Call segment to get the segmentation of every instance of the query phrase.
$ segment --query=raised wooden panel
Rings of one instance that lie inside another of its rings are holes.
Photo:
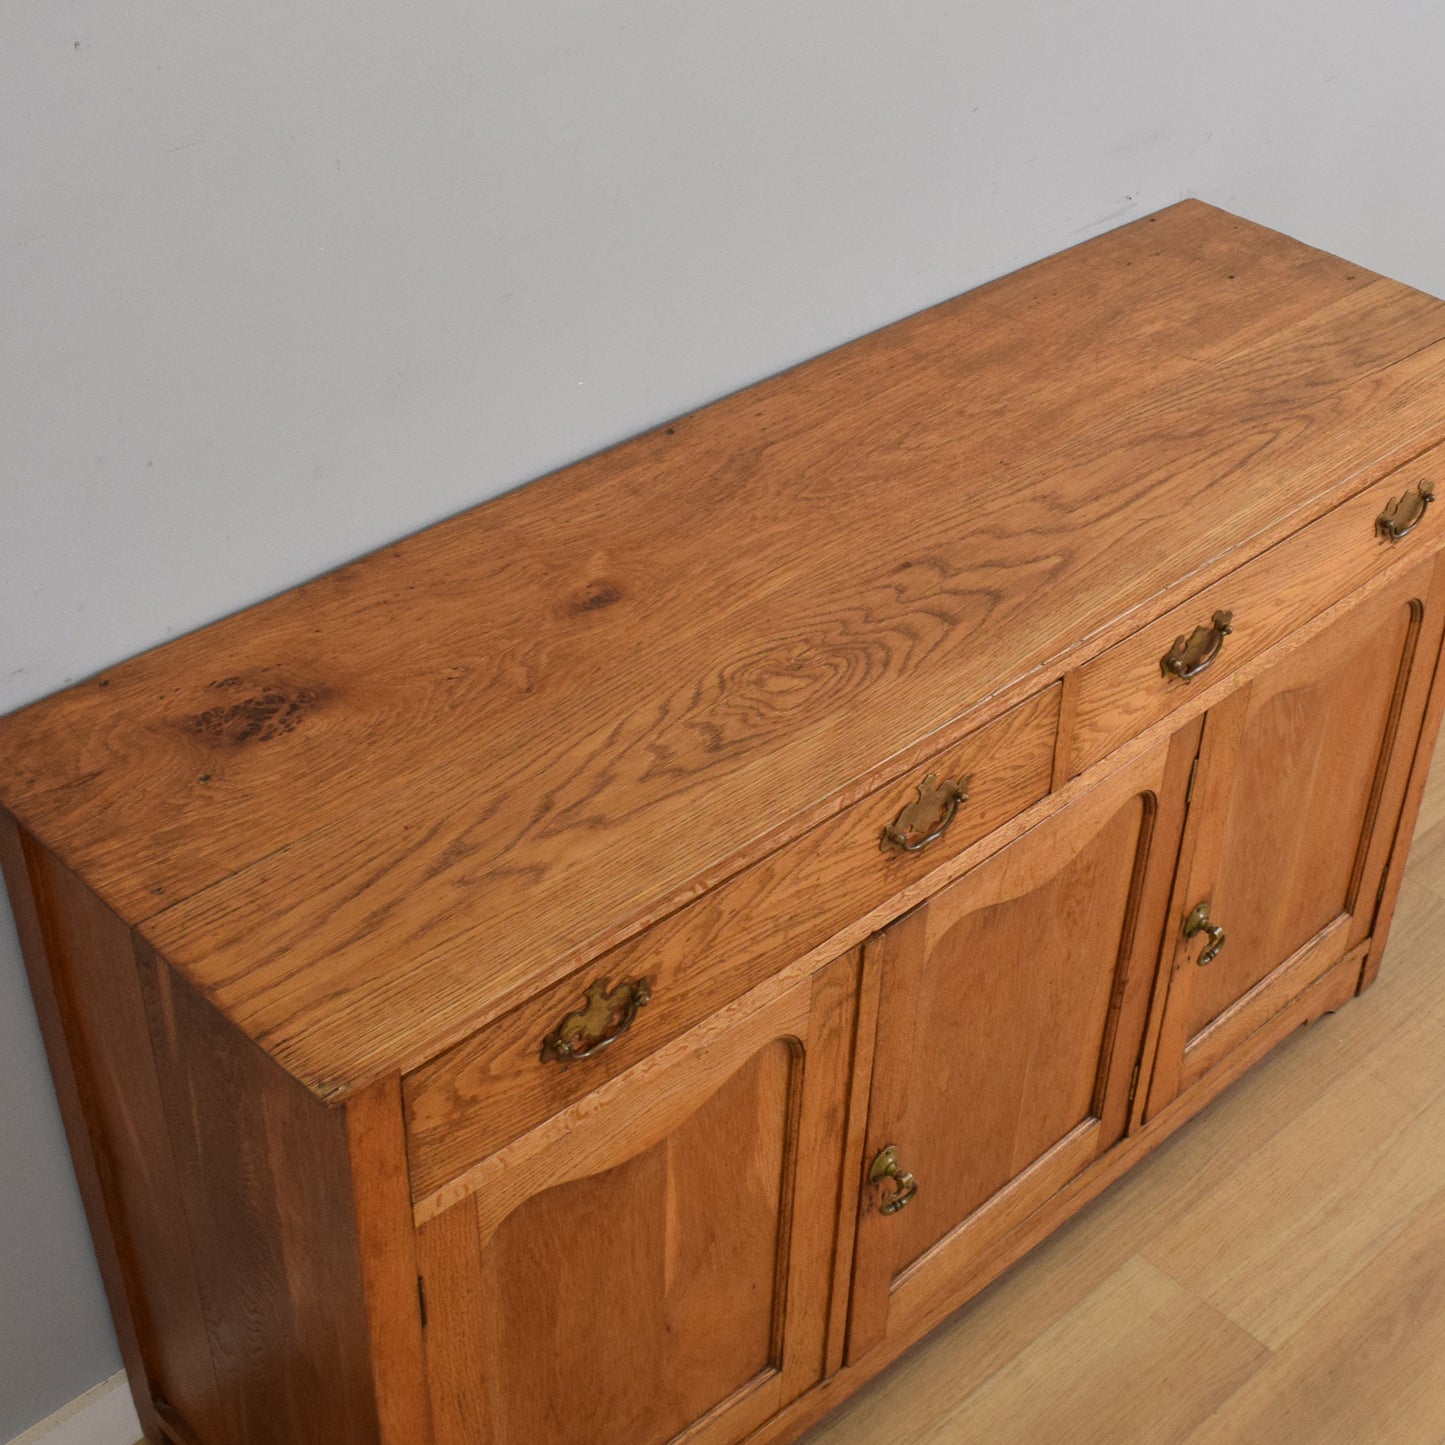
[[[1194,975],[1186,1024],[1191,1038],[1281,962],[1354,907],[1367,824],[1392,739],[1397,689],[1405,676],[1419,624],[1420,604],[1393,596],[1365,608],[1338,631],[1289,657],[1250,689],[1241,738],[1232,763],[1233,781],[1213,897],[1217,916],[1228,923],[1228,943],[1215,962]]]
[[[1190,729],[1171,745],[1157,748],[985,862],[886,932],[875,944],[882,958],[882,989],[867,1148],[873,1153],[892,1143],[919,1185],[916,1197],[894,1215],[880,1213],[893,1185],[863,1188],[849,1356],[855,1359],[904,1313],[912,1280],[932,1292],[938,1274],[964,1273],[975,1257],[1123,1134],[1130,1077],[1139,1058],[1164,906],[1182,824],[1185,784],[1196,730]]]
[[[1152,1112],[1198,1078],[1274,1012],[1368,935],[1438,648],[1441,621],[1429,599],[1435,569],[1429,564],[1345,613],[1323,633],[1284,657],[1210,713],[1205,724],[1186,873],[1177,897],[1183,913],[1207,901],[1212,922],[1225,929],[1225,945],[1208,966],[1199,965],[1206,941],[1175,934],[1173,972],[1149,1107]]]
[[[496,1304],[491,1352],[507,1383],[498,1422],[501,1439],[641,1444],[670,1438],[735,1392],[778,1367],[781,1339],[780,1248],[786,1241],[785,1160],[797,1059],[788,1041],[769,1043],[668,1138],[611,1171],[543,1191],[504,1219],[486,1250]]]
[[[907,1165],[928,1185],[890,1225],[895,1262],[905,1267],[1093,1114],[1100,1087],[1101,1048],[1123,944],[1136,907],[1140,856],[1156,811],[1153,798],[1138,793],[1124,800],[1077,851],[1052,853],[1041,861],[1052,877],[1019,876],[1016,857],[1001,858],[917,913],[918,925],[902,925],[890,952],[910,933],[919,941],[924,958],[915,995],[909,1059],[878,1065],[903,1069],[901,1107],[885,1132],[906,1141]],[[886,987],[885,1011],[901,995]]]
[[[552,1121],[512,1147],[494,1181],[424,1223],[418,1243],[429,1312],[432,1386],[438,1445],[550,1441],[563,1445],[658,1445],[689,1430],[731,1440],[765,1419],[821,1375],[857,963],[853,954],[749,1014],[716,1020],[611,1085],[595,1107]]]

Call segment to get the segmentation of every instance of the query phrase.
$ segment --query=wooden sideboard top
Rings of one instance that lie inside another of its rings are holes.
[[[1445,435],[1445,303],[1197,202],[1185,202],[865,337],[0,719],[0,801],[221,1010],[308,1087],[327,1099],[421,1061],[1052,679]]]

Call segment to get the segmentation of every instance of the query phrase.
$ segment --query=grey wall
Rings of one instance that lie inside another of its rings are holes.
[[[1322,5],[1301,0],[831,0],[479,0],[101,4],[93,0],[9,0],[0,13],[0,711],[803,357],[1187,194],[1199,195],[1436,292],[1445,292],[1445,168],[1438,97],[1445,10],[1421,0]],[[118,1367],[7,917],[0,924],[0,1440]]]

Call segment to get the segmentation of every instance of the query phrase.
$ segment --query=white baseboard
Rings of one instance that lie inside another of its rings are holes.
[[[141,1440],[141,1428],[131,1398],[125,1373],[120,1372],[83,1394],[55,1413],[11,1441],[8,1445],[134,1445]]]

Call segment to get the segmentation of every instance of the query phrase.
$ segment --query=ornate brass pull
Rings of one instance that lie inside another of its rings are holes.
[[[922,784],[917,785],[918,798],[901,809],[894,822],[882,829],[880,848],[884,851],[919,852],[942,836],[948,828],[961,805],[968,800],[969,777],[956,782],[945,779],[940,783],[937,774],[929,774]]]
[[[1195,906],[1187,917],[1184,928],[1184,938],[1191,938],[1202,931],[1210,939],[1210,943],[1195,962],[1201,967],[1210,965],[1220,953],[1226,942],[1225,930],[1210,921],[1210,906],[1208,902],[1201,902]]]
[[[1174,676],[1188,682],[1208,668],[1219,654],[1225,638],[1232,632],[1232,612],[1221,610],[1214,612],[1210,627],[1200,626],[1187,638],[1181,635],[1161,660],[1161,668],[1165,676]]]
[[[895,1189],[878,1204],[879,1212],[884,1215],[892,1215],[906,1207],[917,1194],[918,1185],[913,1175],[901,1167],[896,1146],[888,1145],[873,1160],[868,1177],[870,1184],[877,1184],[886,1179],[894,1180]]]
[[[565,1017],[555,1031],[542,1040],[541,1061],[555,1060],[564,1063],[583,1060],[595,1056],[627,1032],[633,1023],[639,1010],[649,1002],[651,996],[650,981],[646,978],[620,982],[615,989],[609,989],[610,979],[602,978],[593,982],[585,992],[586,1007]]]
[[[1398,541],[1416,527],[1422,519],[1429,504],[1435,500],[1436,494],[1433,483],[1422,479],[1414,490],[1408,491],[1400,498],[1389,503],[1377,519],[1376,531],[1382,538],[1391,542]]]

